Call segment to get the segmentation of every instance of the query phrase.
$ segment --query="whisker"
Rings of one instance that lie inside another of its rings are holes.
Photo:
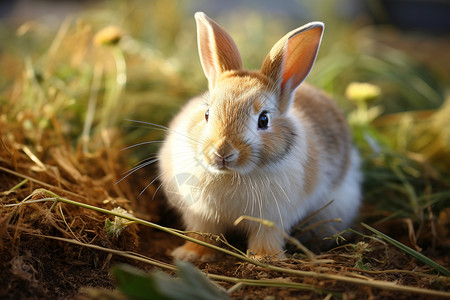
[[[272,189],[271,188],[269,189],[272,195],[274,200],[277,207],[278,212],[280,220],[281,228],[282,231],[286,230],[285,229],[283,219],[281,213],[280,207],[278,201],[278,200],[275,195]],[[270,186],[270,179],[266,176],[265,175],[265,179],[267,179],[267,182]]]
[[[143,121],[127,119],[124,120],[126,121],[133,122],[135,123],[152,126],[157,128],[158,129],[163,131],[167,131],[175,133],[180,135],[195,142],[197,141],[193,138],[185,134],[174,130],[168,127],[154,123]]]
[[[283,188],[282,187],[277,181],[274,181],[277,185],[279,187],[280,191],[282,191],[284,195],[285,196],[288,203],[291,203],[291,200],[290,199]]]
[[[125,176],[115,183],[116,184],[120,183],[122,181],[129,176],[139,170],[149,165],[150,165],[159,160],[159,159],[156,158],[141,164],[133,168],[132,169],[121,174],[126,174]]]
[[[137,169],[143,167],[143,165],[148,166],[146,165],[151,164],[158,160],[159,160],[156,156],[152,156],[152,157],[147,158],[139,162],[131,169],[124,172],[119,175],[121,175],[128,174],[126,173],[132,172]]]
[[[155,191],[152,197],[152,201],[153,201],[157,193],[160,189],[167,179],[167,178],[163,180]],[[140,196],[139,194],[138,198]]]
[[[148,141],[140,143],[133,145],[129,146],[120,150],[121,151],[123,151],[136,147],[148,144],[158,143],[162,143],[165,141]]]
[[[233,199],[239,187],[240,182],[238,181],[237,182],[233,185],[235,185],[235,188],[231,196],[232,202],[233,200]],[[234,182],[236,179],[235,179],[237,176],[237,181],[238,179],[239,181],[239,174],[237,173],[233,173],[233,176],[232,181]],[[245,208],[244,213],[246,210]]]
[[[129,119],[125,119],[125,121],[132,122],[140,124],[148,125],[156,127],[164,130],[171,131],[171,129],[165,126],[154,123],[143,121]]]
[[[260,214],[260,219],[264,220],[265,219],[263,207],[264,207],[264,198],[263,198],[261,193],[261,189],[257,188],[255,188],[258,201]],[[258,232],[257,235],[259,234],[262,228],[262,224],[260,223],[258,228]],[[256,185],[258,188],[257,182]],[[267,207],[267,204],[266,205]]]
[[[146,191],[144,190],[148,190],[146,189],[155,182],[158,178],[162,176],[162,174],[159,175],[152,180],[140,193],[137,197],[138,198]]]

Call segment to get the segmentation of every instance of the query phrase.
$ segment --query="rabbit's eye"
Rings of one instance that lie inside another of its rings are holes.
[[[205,113],[205,118],[206,122],[208,122],[209,116],[209,109],[207,109]]]
[[[268,127],[269,120],[268,113],[267,111],[263,111],[259,116],[258,121],[258,128],[261,129],[267,129]]]

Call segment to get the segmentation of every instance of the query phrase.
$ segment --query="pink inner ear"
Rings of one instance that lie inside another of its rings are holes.
[[[283,89],[288,82],[289,84],[289,88],[293,90],[306,78],[312,68],[316,58],[321,39],[322,27],[318,26],[304,31],[302,31],[291,37],[287,40],[285,47],[284,65],[282,78],[284,79],[281,86]]]

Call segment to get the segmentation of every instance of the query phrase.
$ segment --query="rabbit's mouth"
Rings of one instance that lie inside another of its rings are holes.
[[[213,154],[213,157],[210,158],[210,164],[209,162],[210,167],[216,171],[221,173],[224,172],[229,172],[233,171],[235,166],[236,166],[236,159],[233,157],[236,155],[219,156],[221,155]]]
[[[254,170],[254,166],[250,164],[240,164],[238,159],[225,158],[219,159],[221,158],[216,158],[210,162],[207,168],[211,173],[220,174],[237,174],[242,175],[250,173]]]

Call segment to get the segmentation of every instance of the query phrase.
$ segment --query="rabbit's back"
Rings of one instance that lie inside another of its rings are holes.
[[[310,157],[317,156],[328,169],[329,180],[334,184],[338,184],[348,170],[350,162],[350,157],[352,149],[351,134],[344,115],[333,100],[322,91],[304,82],[294,93],[293,111],[305,126],[305,130],[309,131],[308,138],[312,139],[309,143],[313,149],[309,149]]]

